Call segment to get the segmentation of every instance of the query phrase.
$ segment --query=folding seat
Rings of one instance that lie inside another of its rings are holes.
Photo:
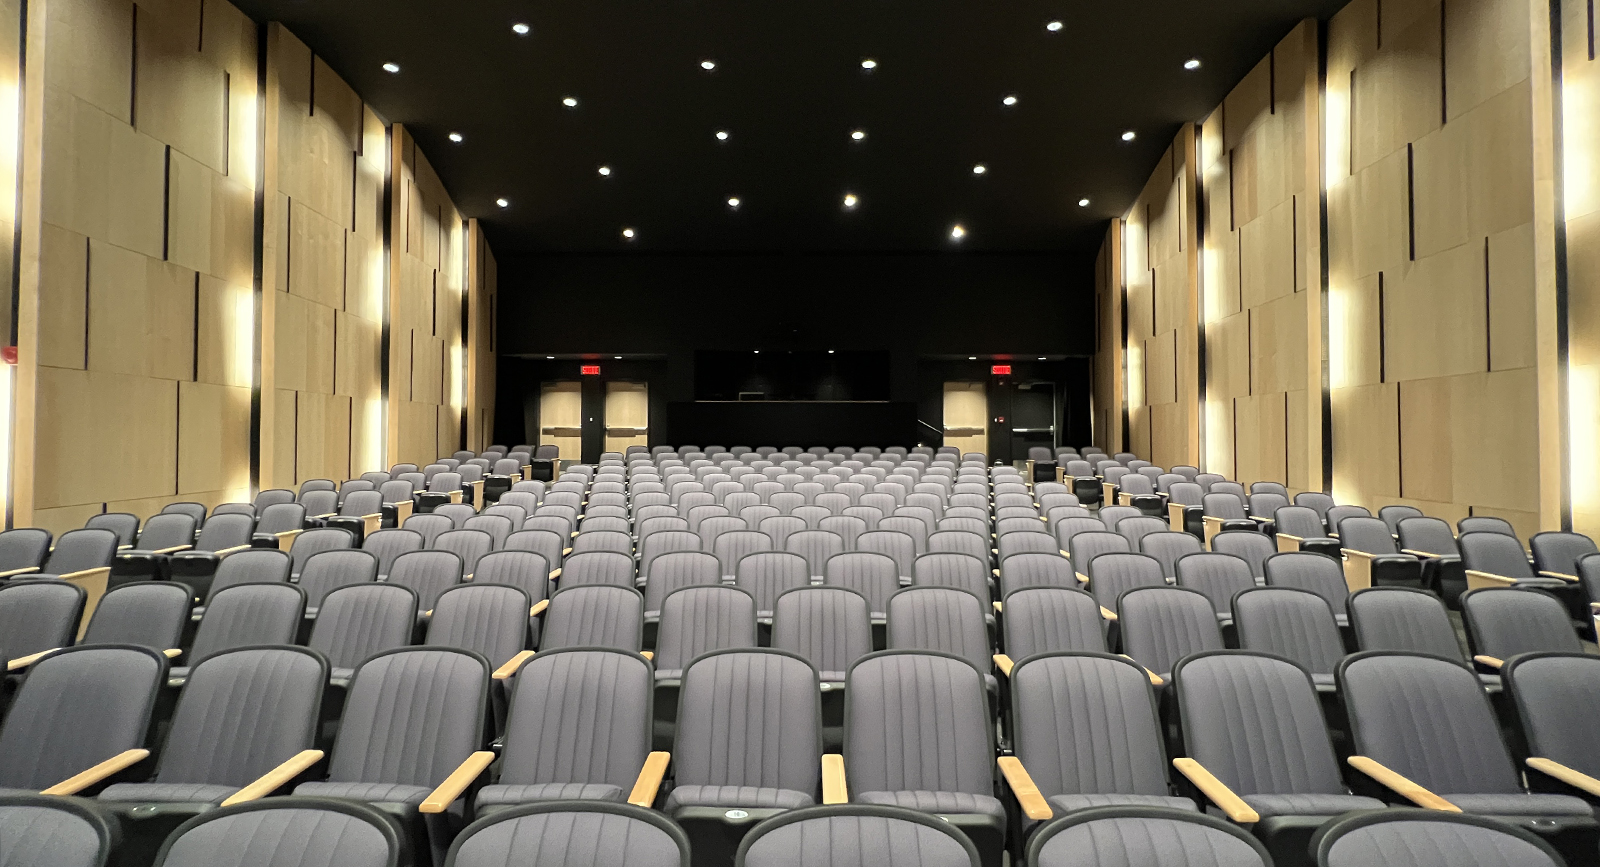
[[[1312,833],[1329,820],[1347,812],[1380,809],[1385,805],[1376,799],[1352,795],[1342,779],[1314,685],[1305,671],[1287,660],[1237,651],[1218,651],[1193,655],[1179,662],[1171,677],[1187,756],[1174,763],[1216,808],[1236,822],[1248,824],[1280,864],[1303,863]]]
[[[486,741],[485,720],[490,671],[482,656],[441,647],[399,649],[374,656],[361,665],[352,681],[324,779],[297,785],[294,794],[364,801],[401,822],[413,847],[425,858],[431,845],[435,863],[442,859],[449,822],[440,812],[420,812],[426,799],[445,799],[434,791]]]
[[[1393,809],[1380,812],[1359,813],[1334,821],[1314,837],[1314,854],[1320,867],[1350,867],[1381,862],[1387,853],[1405,851],[1407,863],[1421,867],[1442,867],[1469,863],[1486,867],[1556,867],[1567,862],[1556,849],[1529,831],[1479,816],[1414,809]]]
[[[627,535],[632,539],[632,525],[626,515],[626,510],[619,507],[597,507],[591,506],[580,528],[580,534],[587,532],[612,532]],[[518,522],[515,526],[522,526],[525,522]]]
[[[995,522],[995,533],[997,537],[1002,538],[1013,533],[1031,533],[1049,536],[1049,530],[1045,523],[1038,521],[1037,518],[1030,517],[1028,518],[1003,518]]]
[[[394,480],[382,483],[378,489],[381,501],[382,526],[393,528],[403,524],[414,512],[413,488],[410,482],[405,480]]]
[[[247,551],[251,546],[255,518],[249,514],[214,514],[201,531],[192,548],[174,552],[167,557],[167,566],[170,577],[188,585],[199,594],[207,588],[224,558]]]
[[[435,508],[430,514],[450,519],[452,529],[461,529],[467,520],[475,516],[477,512],[473,506],[462,504],[445,504]]]
[[[737,530],[718,535],[713,545],[713,552],[718,561],[720,573],[724,582],[733,582],[738,562],[744,557],[755,553],[775,550],[771,538],[761,531]]]
[[[1261,531],[1270,535],[1276,535],[1275,515],[1278,510],[1290,506],[1288,498],[1281,494],[1269,492],[1250,493],[1247,503],[1247,510],[1251,518],[1258,524]]]
[[[1417,557],[1400,552],[1387,524],[1376,518],[1356,516],[1342,519],[1338,526],[1344,562],[1344,573],[1349,587],[1357,589],[1370,586],[1405,586],[1422,587],[1422,563]]]
[[[1278,550],[1287,552],[1302,551],[1321,554],[1342,559],[1341,545],[1339,540],[1327,536],[1323,520],[1313,509],[1303,506],[1283,506],[1272,513]]]
[[[809,575],[817,581],[821,580],[826,561],[832,556],[843,553],[845,549],[842,538],[833,533],[820,530],[804,530],[788,535],[784,543],[784,550],[801,555],[808,565]]]
[[[749,488],[750,492],[758,496],[763,504],[771,504],[771,497],[781,494],[788,493],[782,484],[775,481],[768,480],[757,483]]]
[[[96,608],[79,642],[83,645],[131,645],[176,655],[192,603],[192,592],[186,585],[171,581],[151,581],[127,584],[108,592]]]
[[[49,531],[35,528],[18,528],[0,532],[0,581],[38,570],[49,553],[52,537]]]
[[[842,726],[842,703],[837,697],[843,693],[848,669],[858,659],[873,651],[870,605],[862,594],[844,587],[826,586],[800,586],[781,593],[773,605],[771,641],[774,648],[794,653],[807,660],[818,672],[822,685],[825,740],[835,741]]]
[[[951,654],[967,661],[983,673],[987,689],[993,692],[999,687],[992,673],[992,648],[986,616],[988,608],[979,597],[963,589],[944,586],[913,586],[892,594],[886,606],[886,645],[889,649],[934,651]]]
[[[354,547],[354,540],[350,533],[342,529],[326,528],[316,528],[304,532],[296,539],[295,546],[290,550],[291,564],[289,580],[297,582],[305,564],[313,555],[326,551],[348,549]]]
[[[1174,531],[1188,532],[1199,537],[1204,536],[1203,505],[1205,493],[1202,487],[1195,483],[1176,483],[1169,487],[1167,508],[1169,528]]]
[[[714,496],[708,492],[698,491],[684,492],[676,504],[679,515],[686,518],[697,509],[708,507],[716,509],[724,508],[716,504]],[[710,514],[718,514],[714,512]]]
[[[857,551],[884,554],[892,559],[901,582],[907,584],[911,581],[913,564],[918,552],[915,538],[907,533],[887,528],[880,522],[880,529],[867,532],[857,537]]]
[[[817,671],[804,659],[780,650],[743,649],[714,652],[697,658],[683,674],[674,755],[675,785],[661,809],[687,832],[698,863],[729,863],[751,823],[815,803],[820,771],[822,744]]]
[[[173,685],[181,685],[191,668],[212,655],[243,647],[293,644],[305,611],[306,592],[296,585],[285,583],[242,583],[216,588],[205,606],[191,647],[185,657],[185,666],[174,667],[171,672]]]
[[[1184,557],[1178,564],[1175,575],[1178,586],[1196,590],[1210,600],[1219,624],[1225,628],[1233,626],[1232,599],[1237,592],[1257,586],[1248,564],[1240,558],[1232,555],[1208,552],[1199,552]]]
[[[869,492],[862,495],[859,499],[859,505],[876,509],[884,516],[892,515],[898,504],[891,495]]]
[[[1435,655],[1465,663],[1466,658],[1446,609],[1439,598],[1427,592],[1406,588],[1369,588],[1353,593],[1349,601],[1350,621],[1359,650],[1382,650]],[[1486,686],[1499,686],[1499,676],[1483,675]]]
[[[721,581],[720,564],[712,554],[698,551],[678,551],[660,555],[654,562],[648,575],[645,579],[645,610],[647,622],[657,619],[660,615],[663,602],[673,592],[686,587],[719,585]]]
[[[974,557],[987,565],[991,554],[988,537],[979,531],[946,529],[930,535],[928,541],[928,553],[959,553]]]
[[[1530,537],[1529,544],[1534,562],[1534,567],[1542,577],[1560,577],[1568,579],[1577,579],[1579,574],[1577,563],[1582,558],[1600,551],[1589,537],[1582,534],[1569,532],[1542,532]]]
[[[670,687],[682,677],[683,671],[695,657],[714,650],[757,647],[754,599],[745,591],[732,586],[686,586],[672,593],[662,602],[660,625],[655,656],[657,685]],[[657,719],[671,719],[675,717],[676,708],[662,708],[658,700]],[[662,709],[672,709],[674,717],[663,717]]]
[[[1329,495],[1321,492],[1302,492],[1295,495],[1293,499],[1293,505],[1306,507],[1314,510],[1326,525],[1326,519],[1328,511],[1336,506],[1334,499]]]
[[[1164,575],[1169,579],[1176,578],[1176,564],[1182,558],[1203,552],[1202,546],[1198,539],[1187,533],[1167,531],[1163,529],[1142,535],[1137,541],[1135,546],[1138,551],[1153,557],[1161,563]],[[1143,518],[1133,518],[1119,522],[1119,528],[1126,527],[1136,530],[1142,526]]]
[[[1206,493],[1224,493],[1231,494],[1244,503],[1248,497],[1242,484],[1227,480],[1218,480],[1211,483],[1207,488]]]
[[[1138,516],[1120,519],[1113,531],[1127,538],[1133,549],[1138,550],[1141,546],[1144,539],[1153,534],[1168,534],[1167,524],[1162,519],[1146,516]]]
[[[1495,533],[1517,538],[1518,534],[1510,522],[1502,518],[1483,516],[1474,516],[1461,519],[1457,522],[1458,536],[1473,532],[1482,532]]]
[[[419,608],[418,613],[419,618],[432,610],[439,595],[461,582],[463,574],[462,558],[454,552],[437,550],[425,550],[404,554],[396,559],[385,582],[410,588],[417,595]]]
[[[0,657],[6,658],[8,671],[21,670],[42,655],[58,648],[70,646],[78,633],[86,604],[86,592],[82,587],[60,580],[36,580],[31,578],[0,584],[0,639],[5,642],[0,648]]]
[[[1179,661],[1192,654],[1222,649],[1226,644],[1211,600],[1197,591],[1181,587],[1143,587],[1124,591],[1117,601],[1118,624],[1122,648],[1125,653],[1160,679],[1170,682],[1173,669]]]
[[[442,534],[454,529],[454,524],[448,517],[435,514],[418,514],[406,519],[402,529],[417,533],[423,537],[424,548],[432,548],[435,540]]]
[[[1081,532],[1073,535],[1067,549],[1067,553],[1080,580],[1087,582],[1092,574],[1091,569],[1093,561],[1098,557],[1114,553],[1127,554],[1132,553],[1132,547],[1126,538],[1116,533],[1101,531],[1099,532]],[[1163,571],[1159,563],[1148,557],[1156,573]],[[1158,576],[1163,584],[1165,576]]]
[[[1337,537],[1339,524],[1350,517],[1372,517],[1370,511],[1364,507],[1347,505],[1336,505],[1329,508],[1325,514],[1324,519],[1332,534]]]
[[[306,645],[325,656],[330,668],[331,684],[340,690],[346,687],[357,668],[369,658],[383,652],[408,645],[412,638],[418,605],[415,593],[407,587],[386,583],[349,584],[331,591],[323,599],[317,620]]]
[[[81,587],[87,595],[86,610],[90,614],[104,592],[116,550],[116,536],[111,531],[96,529],[79,529],[66,532],[59,537],[37,573],[27,573],[27,579],[58,579]]]
[[[1104,552],[1087,561],[1087,588],[1102,609],[1102,616],[1109,621],[1117,621],[1119,600],[1123,594],[1133,589],[1147,587],[1167,588],[1160,563],[1150,556],[1123,551]],[[1085,535],[1076,539],[1075,543],[1093,542]]]
[[[994,796],[993,732],[985,686],[978,670],[957,657],[924,652],[886,651],[862,657],[850,668],[843,769],[825,772],[824,789],[843,786],[857,804],[904,807],[934,814],[970,839],[983,856],[985,867],[1000,865],[1005,838],[1006,818],[1004,805]]]
[[[982,518],[959,516],[948,516],[940,520],[935,533],[948,532],[961,532],[982,537],[987,539],[990,533],[988,521]],[[934,550],[933,534],[930,534],[929,541],[930,550]]]
[[[1005,558],[998,569],[1001,599],[1015,591],[1031,587],[1056,587],[1077,589],[1079,583],[1069,560],[1054,551],[1016,553]]]
[[[1515,711],[1518,735],[1526,746],[1526,776],[1533,790],[1576,794],[1593,804],[1600,795],[1600,784],[1594,781],[1600,773],[1600,740],[1595,737],[1592,724],[1600,692],[1595,656],[1584,653],[1534,652],[1509,660],[1502,671],[1511,705]]]
[[[642,514],[636,513],[635,524],[638,538],[642,545],[644,540],[655,533],[668,531],[689,533],[689,526],[686,519],[673,515],[662,515],[649,513],[654,507],[645,507]]]
[[[520,656],[528,646],[529,624],[532,602],[524,591],[515,587],[491,584],[480,585],[475,582],[451,588],[438,597],[423,643],[427,646],[453,648],[469,651],[483,657],[497,670],[494,677],[507,680],[523,660]],[[498,700],[495,707],[497,719],[503,719],[504,709]]]
[[[828,509],[830,513],[836,515],[843,514],[844,510],[853,505],[853,501],[848,495],[837,490],[832,490],[817,495],[813,501],[814,505]]]
[[[1469,591],[1461,597],[1462,621],[1474,662],[1497,671],[1505,661],[1518,654],[1538,652],[1583,653],[1582,643],[1574,631],[1561,602],[1552,595],[1536,590],[1512,591],[1508,588],[1490,588]]]
[[[1333,613],[1337,624],[1342,627],[1348,625],[1348,605],[1351,583],[1347,579],[1348,571],[1341,571],[1337,562],[1317,554],[1294,552],[1271,555],[1264,562],[1264,576],[1267,586],[1284,587],[1306,590],[1316,594],[1324,599]]]
[[[1075,517],[1068,517],[1055,522],[1052,530],[1059,550],[1063,552],[1070,550],[1071,543],[1074,537],[1083,533],[1105,532],[1108,528],[1097,518]]]
[[[969,593],[979,600],[986,613],[992,597],[990,571],[986,560],[968,553],[950,552],[927,553],[915,559],[913,567],[913,586],[951,587]]]
[[[1271,540],[1259,533],[1240,531],[1226,531],[1218,534],[1210,540],[1209,549],[1214,552],[1229,554],[1242,558],[1250,565],[1252,573],[1261,583],[1265,583],[1265,562],[1277,553],[1276,547]]]
[[[637,654],[643,643],[643,617],[642,596],[634,588],[592,584],[560,588],[550,599],[550,605],[545,611],[542,633],[539,639],[541,652],[565,647],[605,647]]]
[[[5,864],[39,867],[100,867],[106,863],[119,838],[111,820],[89,804],[53,796],[19,793],[0,796],[0,845],[6,852]]]
[[[632,537],[624,532],[593,530],[585,530],[575,537],[572,544],[572,551],[574,556],[582,553],[600,551],[609,551],[632,556],[634,547]]]
[[[1038,511],[1030,506],[1007,506],[996,509],[994,517],[996,523],[1007,520],[1016,521],[1020,520],[1033,521],[1038,521],[1040,517]]]
[[[1012,508],[1025,508],[1031,511],[1035,509],[1036,505],[1030,495],[1025,493],[1002,493],[995,496],[994,503],[995,509]]]
[[[1100,503],[1102,491],[1099,479],[1096,477],[1093,465],[1085,460],[1068,460],[1063,464],[1062,482],[1070,485],[1073,493],[1085,504]]]
[[[1258,587],[1239,592],[1233,599],[1233,615],[1240,648],[1284,657],[1308,671],[1318,692],[1334,692],[1334,673],[1344,655],[1344,646],[1330,608],[1325,599],[1309,591],[1286,587]]]
[[[804,521],[808,529],[816,530],[822,520],[832,516],[832,512],[823,507],[812,505],[803,505],[794,509],[789,513],[791,517],[797,517]]]
[[[875,623],[881,624],[885,621],[889,597],[900,589],[900,571],[893,558],[885,554],[862,550],[840,554],[830,558],[825,567],[824,585],[844,588],[861,594],[868,602],[870,616]]]
[[[1394,804],[1403,798],[1424,807],[1448,811],[1452,806],[1468,813],[1495,818],[1552,840],[1559,847],[1583,852],[1585,860],[1593,857],[1597,827],[1592,807],[1581,798],[1559,794],[1528,794],[1504,740],[1480,681],[1466,665],[1442,658],[1378,651],[1352,655],[1338,667],[1338,680],[1348,713],[1353,751],[1349,764],[1384,788],[1380,796]]]
[[[1237,531],[1256,531],[1257,523],[1250,519],[1245,509],[1241,498],[1231,493],[1213,493],[1205,494],[1202,501],[1204,535],[1208,543],[1222,532]]]
[[[319,552],[306,561],[299,577],[299,586],[306,595],[306,606],[304,614],[307,619],[315,619],[322,603],[328,594],[341,587],[378,581],[378,558],[369,551],[357,550],[331,550]]]
[[[190,515],[173,513],[155,515],[146,521],[132,549],[119,549],[112,563],[111,585],[152,578],[166,575],[167,559],[171,554],[191,548],[195,540],[196,523]]]
[[[209,656],[195,665],[178,699],[154,773],[144,782],[116,782],[98,793],[98,801],[118,814],[126,837],[120,857],[141,864],[168,833],[185,820],[233,800],[251,800],[272,793],[323,757],[315,747],[320,707],[329,676],[327,662],[309,648],[285,647],[244,647]]]
[[[422,550],[426,543],[422,534],[415,531],[396,528],[380,530],[366,537],[362,543],[362,549],[373,553],[378,559],[378,572],[379,580],[386,578],[395,559],[401,555],[413,551]]]
[[[1399,524],[1402,520],[1419,517],[1425,517],[1425,513],[1421,510],[1412,506],[1396,505],[1380,507],[1378,516],[1388,527],[1392,535],[1398,535]]]
[[[776,549],[783,549],[790,535],[806,531],[806,526],[803,519],[791,516],[778,515],[761,519],[759,523],[755,525],[759,532],[764,533],[771,538]]]
[[[1118,504],[1136,509],[1142,514],[1154,517],[1161,516],[1165,510],[1165,501],[1156,491],[1154,483],[1150,477],[1139,474],[1129,474],[1122,477],[1119,483]]]
[[[629,502],[636,511],[649,506],[659,506],[668,507],[668,511],[663,514],[675,514],[675,509],[671,509],[670,496],[660,489],[659,483],[641,482],[634,486],[634,490]]]
[[[647,534],[642,531],[639,542],[640,568],[639,572],[641,581],[648,580],[653,563],[658,558],[669,553],[702,550],[702,544],[699,536],[686,530],[669,530]]]
[[[253,520],[256,514],[256,509],[254,505],[250,503],[223,503],[215,507],[212,511],[213,516],[228,514],[240,514],[250,516]],[[387,474],[378,474],[386,477]],[[372,484],[376,485],[377,481]]]
[[[1559,593],[1567,592],[1570,581],[1564,578],[1537,575],[1521,543],[1516,537],[1493,532],[1476,531],[1462,534],[1457,540],[1468,589],[1508,586],[1543,589]]]
[[[817,529],[839,535],[846,551],[854,550],[858,537],[868,529],[865,520],[852,515],[831,515],[818,520]]]
[[[291,556],[283,552],[269,549],[258,549],[242,552],[227,558],[219,568],[217,573],[206,587],[204,594],[196,593],[196,601],[200,603],[193,608],[192,617],[197,621],[202,619],[211,600],[223,590],[239,585],[289,583],[293,566]]]

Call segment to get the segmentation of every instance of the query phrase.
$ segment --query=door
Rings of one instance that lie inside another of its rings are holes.
[[[649,422],[648,399],[648,386],[644,383],[613,381],[606,383],[605,422],[605,452],[625,453],[629,446],[647,446]]]
[[[946,382],[944,388],[944,445],[959,448],[962,454],[974,452],[987,454],[987,428],[988,418],[987,387],[985,382]]]
[[[1032,447],[1045,447],[1053,449],[1056,444],[1056,385],[1050,382],[1019,382],[1015,385],[1011,403],[1011,432],[1012,458],[1018,462],[1028,459],[1028,449]]]
[[[581,383],[577,381],[547,382],[542,384],[540,411],[540,445],[555,445],[559,447],[559,456],[561,460],[577,462],[581,459],[582,445],[582,392]]]

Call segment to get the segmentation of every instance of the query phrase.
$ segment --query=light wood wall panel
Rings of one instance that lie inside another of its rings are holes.
[[[1600,328],[1600,61],[1594,59],[1594,8],[1582,0],[1561,0],[1561,10],[1563,155],[1565,228],[1567,233],[1568,425],[1565,434],[1570,456],[1570,478],[1572,529],[1600,539],[1600,435]],[[1528,349],[1528,355],[1544,357],[1552,348],[1542,344]],[[1491,269],[1495,267],[1498,248],[1491,250]],[[1495,370],[1502,370],[1497,344]],[[1515,291],[1541,291],[1530,286]],[[1519,322],[1521,330],[1534,325]],[[1526,363],[1539,363],[1532,357]]]

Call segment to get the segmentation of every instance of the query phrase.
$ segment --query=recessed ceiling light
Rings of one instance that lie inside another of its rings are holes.
[[[382,65],[382,67],[386,72],[393,73],[400,73],[400,67],[398,64],[391,62],[387,62]]]
[[[830,349],[829,351],[828,349],[828,354],[834,354],[835,352],[835,350]]]
[[[754,354],[759,354],[760,352],[760,350],[753,350]]]
[[[737,210],[741,204],[740,198],[736,197],[731,197],[727,199],[727,206],[733,210]]]
[[[1120,139],[1125,142],[1130,142],[1136,139],[1136,133],[1131,130],[1123,132]]]
[[[1047,23],[1046,28],[1049,32],[1058,32],[1063,29],[1064,23],[1059,20],[1054,20]]]
[[[975,356],[969,356],[968,359],[969,361],[973,360],[977,360]]]
[[[712,71],[717,67],[717,63],[713,60],[707,58],[700,63],[701,68],[707,71]]]
[[[725,130],[718,130],[715,134],[716,139],[720,141],[725,141],[729,139],[730,134]]]
[[[547,361],[548,360],[554,360],[556,356],[546,356]]]
[[[1078,203],[1079,207],[1088,207],[1090,204],[1090,200],[1087,196],[1079,200]]]
[[[857,129],[851,132],[851,138],[856,141],[861,141],[865,139],[866,135],[864,130]]]
[[[1183,68],[1190,71],[1196,70],[1201,67],[1201,61],[1197,58],[1192,58],[1184,63]]]
[[[512,29],[514,33],[520,36],[525,36],[532,30],[528,24],[519,22],[512,25]]]
[[[950,231],[950,239],[959,241],[964,238],[967,233],[964,227],[960,224],[955,224]]]
[[[497,198],[496,203],[500,208],[504,209],[509,207],[510,203],[506,198]]]
[[[987,168],[985,164],[979,163],[972,166],[972,173],[976,175],[981,175],[986,174]]]
[[[858,203],[858,197],[852,193],[847,193],[843,198],[843,206],[847,209],[854,209]]]
[[[571,108],[577,107],[579,101],[574,97],[569,96],[562,99],[562,104],[565,106]]]
[[[610,176],[612,172],[612,168],[606,165],[600,165],[597,170],[599,175],[606,177]]]
[[[876,68],[878,64],[876,60],[871,58],[866,58],[861,61],[861,65],[862,69],[870,71]]]
[[[459,133],[453,132],[448,135],[450,141],[458,144],[464,142],[464,137]]]
[[[634,228],[624,228],[621,233],[623,238],[628,239],[633,239],[636,235]]]
[[[614,356],[614,360],[621,360],[622,358],[622,356]]]
[[[1013,106],[1017,104],[1018,100],[1017,96],[1013,95],[1006,95],[1002,101],[1003,105],[1008,106]]]
[[[1042,361],[1048,360],[1047,359],[1047,358],[1043,356],[1037,358],[1037,360]]]

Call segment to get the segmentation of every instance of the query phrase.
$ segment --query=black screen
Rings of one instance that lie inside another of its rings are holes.
[[[886,351],[747,351],[695,350],[695,397],[696,401],[885,401],[890,399],[890,353]]]

